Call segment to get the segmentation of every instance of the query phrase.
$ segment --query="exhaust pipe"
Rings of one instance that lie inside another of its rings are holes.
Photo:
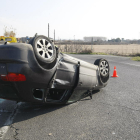
[[[33,95],[34,99],[41,100],[43,100],[44,94],[44,89],[33,89]]]

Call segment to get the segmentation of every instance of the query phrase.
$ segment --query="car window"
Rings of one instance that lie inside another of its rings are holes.
[[[5,41],[12,41],[12,39],[10,38],[5,38]]]

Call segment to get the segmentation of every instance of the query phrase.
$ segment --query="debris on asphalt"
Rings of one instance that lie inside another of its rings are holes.
[[[112,132],[113,136],[115,133],[116,132]]]
[[[47,134],[50,136],[52,136],[52,133]]]

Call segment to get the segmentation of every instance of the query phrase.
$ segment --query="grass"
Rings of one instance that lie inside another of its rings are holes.
[[[99,52],[96,53],[96,52],[90,54],[97,55],[108,55],[110,54]]]
[[[96,54],[96,52],[92,53],[73,53],[67,52],[63,52],[61,53],[70,54],[85,54],[98,55],[110,55],[106,53],[104,53],[97,52]]]
[[[140,56],[137,56],[135,57],[130,58],[135,61],[140,61]]]
[[[133,55],[132,56],[131,60],[136,61],[140,61],[140,53],[137,53]]]

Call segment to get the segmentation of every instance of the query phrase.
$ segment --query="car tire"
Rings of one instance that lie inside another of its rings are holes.
[[[41,35],[37,35],[39,36],[36,36],[29,41],[29,44],[31,44],[33,48],[36,58],[39,64],[46,69],[51,69],[55,65],[57,60],[56,49],[54,45],[53,44],[50,39],[45,36]]]
[[[104,59],[97,59],[94,63],[94,65],[98,65],[100,74],[101,76],[106,77],[109,75],[109,70],[110,70],[108,61]]]
[[[107,60],[100,58],[102,59],[97,59],[94,63],[94,65],[96,65],[100,68],[98,69],[99,75],[98,79],[99,77],[98,81],[101,82],[98,84],[105,85],[106,85],[107,82],[109,78],[109,74],[110,70],[109,64]]]

